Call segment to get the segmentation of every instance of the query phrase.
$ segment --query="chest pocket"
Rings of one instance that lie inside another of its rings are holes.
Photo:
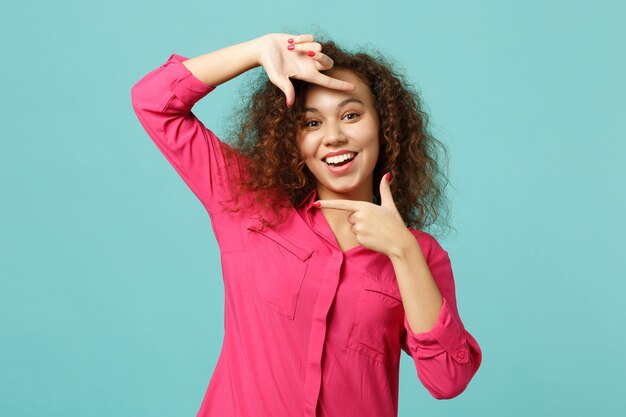
[[[314,250],[305,247],[300,243],[295,243],[293,239],[278,231],[266,227],[264,230],[253,220],[248,223],[248,253],[252,268],[252,279],[247,281],[246,289],[257,295],[264,304],[271,309],[289,319],[294,318],[303,280],[309,264],[309,260]]]
[[[357,351],[384,365],[398,364],[400,358],[401,341],[403,328],[404,310],[399,290],[396,284],[378,282],[374,280],[365,273],[363,277],[364,284],[359,290],[355,316],[346,340],[346,347]]]

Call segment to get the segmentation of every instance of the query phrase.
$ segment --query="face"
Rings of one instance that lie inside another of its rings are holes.
[[[331,77],[350,82],[356,86],[356,90],[344,91],[330,89],[314,84],[307,89],[304,101],[304,113],[298,129],[297,139],[299,148],[307,166],[316,178],[319,199],[350,199],[373,202],[373,172],[379,156],[379,122],[373,96],[369,88],[351,70],[337,69],[328,73]],[[341,161],[345,156],[331,161],[335,166],[329,164],[325,159],[326,155],[333,152],[350,153],[356,156],[350,161]]]

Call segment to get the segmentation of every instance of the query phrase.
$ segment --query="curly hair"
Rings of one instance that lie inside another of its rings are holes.
[[[333,41],[318,41],[322,46],[322,52],[331,57],[334,63],[332,70],[320,71],[326,74],[334,69],[348,69],[368,86],[373,95],[380,122],[379,139],[380,146],[379,157],[373,173],[374,203],[380,204],[379,184],[386,171],[391,173],[390,187],[395,204],[407,227],[422,229],[438,224],[448,226],[445,221],[437,223],[442,214],[448,215],[447,201],[444,190],[449,178],[440,163],[438,149],[443,151],[447,167],[448,158],[445,146],[428,132],[428,116],[422,108],[422,101],[419,94],[400,72],[379,52],[368,53],[362,50],[350,52],[340,47]],[[316,179],[306,165],[297,144],[297,130],[303,116],[305,94],[310,83],[291,78],[295,91],[295,101],[290,108],[286,107],[284,93],[269,80],[265,72],[261,71],[252,88],[250,96],[243,100],[242,111],[234,115],[235,127],[231,129],[228,138],[235,142],[229,150],[246,158],[248,163],[231,165],[236,175],[233,192],[234,199],[239,201],[240,194],[255,191],[256,199],[248,199],[261,214],[260,220],[263,225],[273,227],[283,221],[284,209],[301,206],[305,197],[316,187]],[[226,209],[237,212],[244,207],[237,204]]]

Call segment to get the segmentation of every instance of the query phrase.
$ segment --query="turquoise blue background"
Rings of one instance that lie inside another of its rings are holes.
[[[189,58],[272,32],[322,32],[349,47],[372,44],[401,66],[422,93],[435,135],[449,147],[453,233],[440,241],[452,258],[461,318],[484,350],[483,364],[465,392],[451,401],[434,400],[418,381],[411,359],[403,353],[399,416],[619,416],[626,407],[623,391],[626,368],[624,323],[626,202],[624,191],[626,35],[624,2],[529,1],[431,2],[318,1],[298,2],[115,1],[12,2],[0,16],[2,63],[0,256],[0,415],[4,416],[195,416],[219,354],[223,335],[223,287],[217,247],[206,211],[152,143],[132,112],[130,87],[175,52]],[[196,106],[195,113],[219,135],[234,104],[242,78],[224,84]]]

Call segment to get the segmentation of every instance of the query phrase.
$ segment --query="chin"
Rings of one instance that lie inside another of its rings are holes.
[[[359,183],[347,186],[339,186],[336,184],[323,184],[327,189],[333,192],[340,194],[346,194],[351,193],[355,191],[359,188]]]

